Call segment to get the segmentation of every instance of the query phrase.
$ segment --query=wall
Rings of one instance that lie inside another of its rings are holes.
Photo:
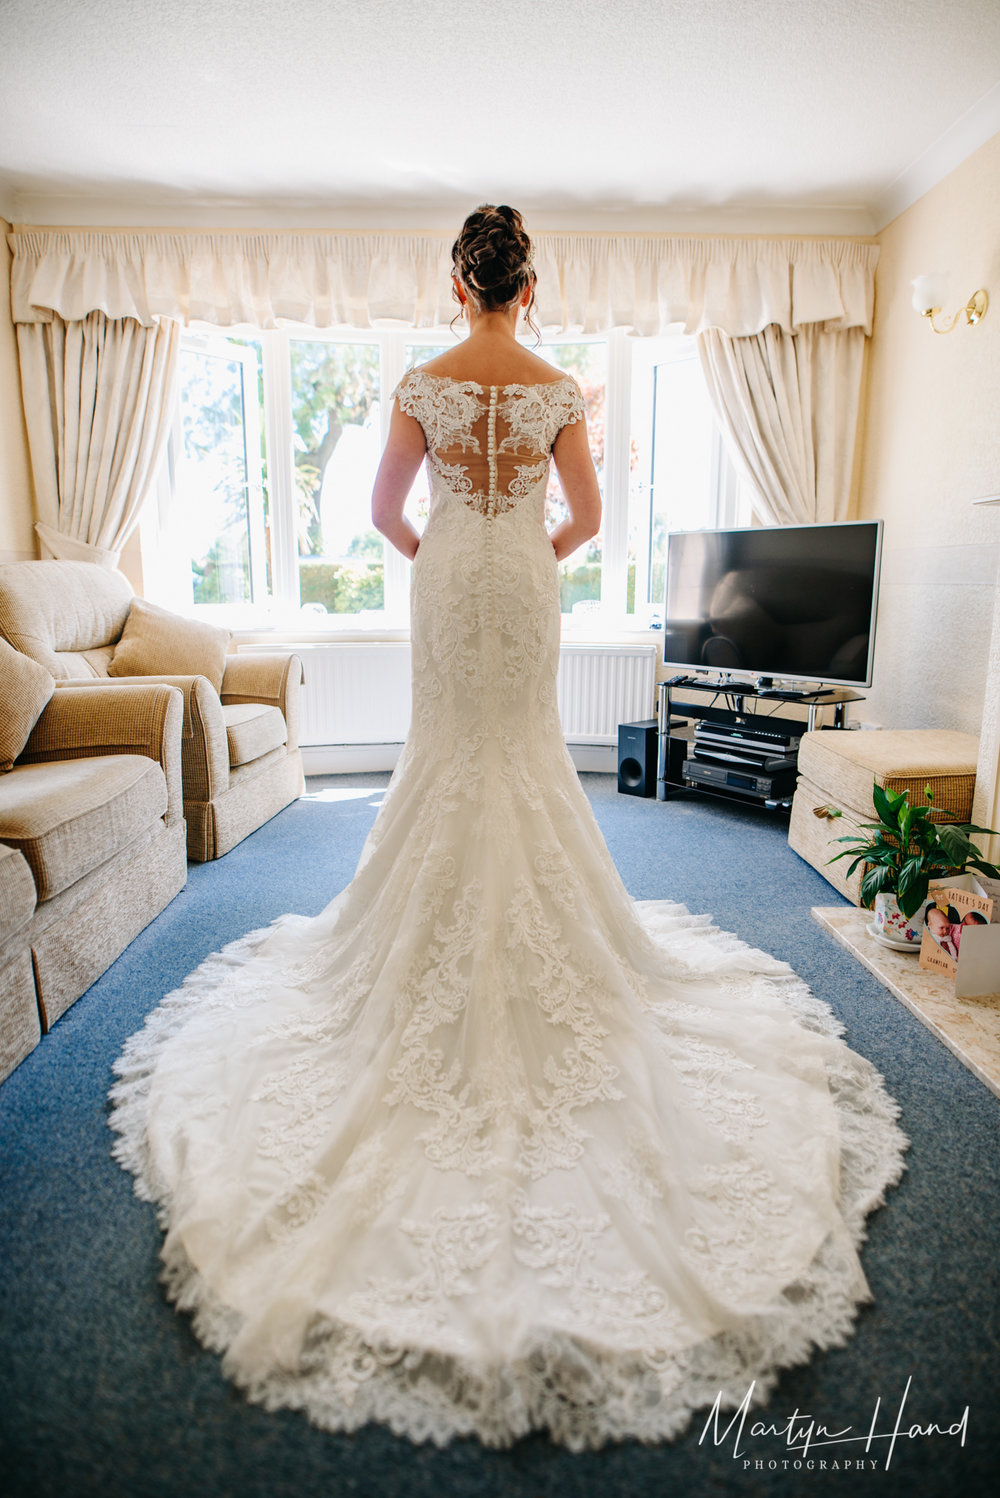
[[[35,509],[27,438],[21,402],[16,337],[10,314],[10,275],[11,257],[6,238],[11,225],[0,217],[0,563],[36,558],[37,554],[34,531]]]
[[[1000,492],[1000,193],[1000,133],[985,144],[881,232],[873,334],[870,345],[857,506],[858,518],[882,517],[886,525],[874,685],[859,716],[890,727],[944,727],[982,734],[979,809],[995,806],[1000,728],[1000,643],[993,637],[1000,548],[1000,506],[974,506],[973,499]],[[961,324],[949,335],[937,336],[911,307],[911,278],[940,269],[951,276],[949,314],[982,286],[992,296],[989,311],[978,327]]]

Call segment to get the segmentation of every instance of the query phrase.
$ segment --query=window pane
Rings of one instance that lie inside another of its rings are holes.
[[[301,604],[317,614],[345,614],[384,609],[384,538],[371,526],[370,497],[380,457],[379,394],[379,347],[371,343],[352,344],[302,339],[290,341],[293,431],[300,594]]]
[[[716,477],[713,457],[715,421],[697,357],[653,361],[644,370],[635,359],[633,382],[633,452],[629,509],[628,612],[640,615],[662,610],[667,532],[671,530],[709,528],[717,523]]]
[[[182,440],[168,525],[190,563],[191,597],[194,604],[234,604],[254,601],[253,572],[263,578],[263,534],[252,525],[251,504],[260,500],[250,490],[250,475],[259,472],[259,454],[248,450],[246,401],[257,402],[257,388],[245,389],[250,384],[243,361],[217,351],[182,349],[180,368]]]
[[[248,462],[250,471],[250,529],[253,593],[259,603],[272,594],[272,549],[270,500],[264,416],[263,351],[260,336],[233,336],[226,340],[232,346],[244,350],[244,413],[246,424]],[[255,486],[260,498],[258,504],[254,503]],[[255,552],[260,552],[260,567],[256,563]]]
[[[551,343],[538,350],[545,359],[577,380],[583,392],[590,446],[603,497],[604,440],[605,426],[607,347],[604,342]],[[559,566],[561,609],[564,614],[579,614],[597,610],[600,601],[603,534],[603,524],[601,531]],[[550,529],[568,514],[556,471],[553,464],[546,496],[546,520]]]
[[[407,370],[423,364],[439,356],[446,351],[448,345],[427,343],[429,344],[410,344],[406,345],[404,356]]]

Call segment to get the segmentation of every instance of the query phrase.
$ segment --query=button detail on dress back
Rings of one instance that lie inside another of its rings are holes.
[[[534,385],[515,384],[487,385],[428,374],[418,369],[407,374],[396,390],[401,409],[421,423],[427,443],[427,466],[432,479],[432,493],[452,495],[477,514],[491,520],[544,493],[553,443],[561,427],[584,417],[583,397],[574,382],[567,378]]]
[[[490,402],[488,420],[488,446],[489,488],[486,511],[487,517],[492,518],[497,514],[497,464],[496,439],[497,386],[490,386]]]

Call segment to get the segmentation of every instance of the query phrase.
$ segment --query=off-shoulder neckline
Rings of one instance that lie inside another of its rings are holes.
[[[407,371],[404,380],[414,376],[475,388],[480,391],[517,389],[522,390],[532,390],[558,386],[568,383],[575,386],[576,382],[569,374],[553,380],[531,382],[503,382],[496,384],[487,384],[471,379],[462,379],[452,376],[438,374],[418,368]]]

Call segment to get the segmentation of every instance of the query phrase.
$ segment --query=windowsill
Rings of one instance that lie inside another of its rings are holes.
[[[293,643],[312,644],[397,642],[410,640],[409,622],[383,620],[360,623],[357,616],[331,617],[318,621],[316,616],[271,621],[265,618],[258,622],[229,620],[219,617],[217,622],[228,625],[232,631],[234,643],[273,643],[276,647]],[[564,644],[601,646],[654,644],[662,646],[663,630],[646,628],[623,621],[588,619],[585,625],[565,616],[560,635]],[[207,617],[200,610],[199,617]]]

